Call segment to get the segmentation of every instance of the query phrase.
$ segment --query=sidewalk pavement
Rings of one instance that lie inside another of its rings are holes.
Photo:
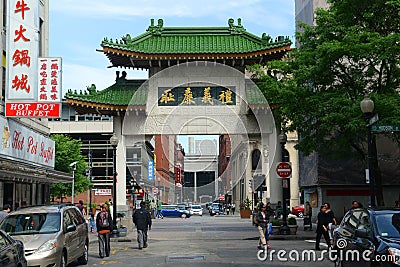
[[[313,224],[313,228],[312,231],[308,230],[304,230],[303,218],[296,218],[297,223],[298,227],[296,235],[282,235],[276,234],[270,235],[270,240],[311,240],[315,239],[316,234],[315,232],[316,228],[316,224]],[[111,242],[136,242],[136,231],[133,224],[131,216],[131,211],[125,217],[120,220],[117,220],[117,225],[124,225],[127,229],[127,235],[124,237],[115,237],[111,238]],[[97,232],[93,233],[89,232],[89,243],[98,243]],[[239,215],[220,215],[226,217],[237,217],[238,220],[242,220]],[[254,227],[250,219],[248,219],[248,224],[250,228]],[[258,236],[252,236],[247,239],[257,239],[260,237]]]

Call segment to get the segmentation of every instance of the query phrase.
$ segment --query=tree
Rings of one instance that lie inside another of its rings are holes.
[[[72,173],[72,169],[69,165],[73,162],[77,161],[76,168],[74,175],[75,176],[74,191],[76,193],[87,191],[89,188],[90,183],[85,174],[87,164],[83,155],[81,155],[81,141],[73,139],[70,136],[61,134],[55,134],[50,136],[55,142],[55,170],[61,171],[63,172]],[[50,188],[50,193],[51,197],[57,197],[61,199],[66,196],[72,196],[72,184],[63,184],[52,184]]]
[[[259,65],[250,68],[260,80],[259,86],[269,102],[277,105],[275,114],[285,131],[298,131],[300,138],[297,148],[306,155],[316,151],[320,153],[327,151],[336,157],[351,156],[364,160],[366,153],[366,132],[365,121],[360,110],[360,103],[366,93],[375,101],[375,113],[379,114],[381,124],[400,124],[400,60],[400,1],[374,0],[331,0],[329,10],[316,10],[316,26],[301,25],[303,32],[296,33],[300,47],[282,61],[273,61],[266,67],[267,73]],[[381,181],[379,168],[375,175],[378,186]],[[378,195],[378,204],[383,204],[382,191]],[[398,142],[400,136],[390,135]]]

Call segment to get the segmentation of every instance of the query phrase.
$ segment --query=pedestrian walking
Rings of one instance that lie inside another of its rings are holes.
[[[330,239],[328,231],[328,227],[329,221],[327,213],[326,214],[327,209],[325,205],[320,206],[320,212],[318,213],[317,220],[317,226],[316,233],[317,233],[316,237],[315,250],[320,250],[320,241],[322,236],[324,236],[324,238],[329,248],[330,244]]]
[[[110,253],[110,234],[113,229],[113,222],[111,214],[108,212],[108,208],[107,204],[103,204],[102,207],[101,211],[97,214],[96,221],[96,225],[98,234],[99,250],[99,254],[100,258],[109,257]]]
[[[7,217],[11,210],[11,206],[10,204],[6,204],[3,206],[3,210],[1,211],[0,212],[0,222],[2,222],[5,217]]]
[[[334,227],[338,226],[337,225],[337,222],[333,212],[330,208],[330,204],[328,203],[324,203],[325,209],[326,207],[326,211],[328,222],[328,232],[330,239],[330,240],[329,244],[332,245],[333,239],[333,233]],[[359,204],[360,206],[360,203]]]
[[[146,208],[146,203],[142,201],[140,204],[140,209],[137,209],[133,212],[132,219],[137,229],[137,235],[138,247],[141,251],[142,248],[147,248],[148,246],[148,233],[147,235],[148,230],[151,230],[152,222],[150,213]]]
[[[268,228],[267,228],[269,221],[268,216],[266,210],[266,206],[262,203],[260,203],[259,207],[260,209],[256,215],[256,222],[260,237],[259,240],[259,244],[258,249],[263,249],[267,248],[268,249],[271,247],[268,242],[269,240]]]
[[[156,219],[156,215],[157,215],[156,213],[157,209],[156,204],[154,200],[155,199],[153,199],[150,204],[151,212],[152,219]]]
[[[83,215],[86,215],[85,208],[84,210],[84,205],[82,200],[79,200],[79,204],[77,206],[80,211]]]
[[[232,203],[231,209],[232,215],[234,215],[236,207],[235,203]]]
[[[363,208],[363,205],[359,202],[355,200],[353,201],[352,202],[352,207],[348,210],[351,210],[359,208]]]
[[[307,224],[309,229],[311,232],[312,230],[312,208],[309,201],[306,201],[305,206],[305,215],[306,217],[304,219],[304,227],[305,229]]]
[[[158,200],[157,205],[157,215],[156,217],[158,218],[163,219],[162,208],[162,201],[160,200]]]

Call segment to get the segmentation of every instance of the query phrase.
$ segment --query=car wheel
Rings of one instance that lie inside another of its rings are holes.
[[[303,212],[298,212],[297,216],[301,218],[303,218],[304,215]]]
[[[62,267],[66,267],[66,254],[63,250],[60,260],[60,262],[59,266]]]
[[[186,218],[188,216],[184,213],[182,213],[181,216],[181,218]]]
[[[84,251],[81,257],[78,258],[78,263],[81,265],[87,265],[88,261],[88,244],[86,243],[84,247]]]

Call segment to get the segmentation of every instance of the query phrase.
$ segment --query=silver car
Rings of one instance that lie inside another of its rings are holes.
[[[25,249],[25,255],[29,266],[57,266],[64,267],[73,261],[77,260],[79,264],[86,265],[88,261],[88,247],[89,243],[87,223],[78,208],[72,205],[64,204],[58,205],[38,206],[22,208],[10,213],[1,223],[0,229],[5,231],[15,239],[23,242]]]

